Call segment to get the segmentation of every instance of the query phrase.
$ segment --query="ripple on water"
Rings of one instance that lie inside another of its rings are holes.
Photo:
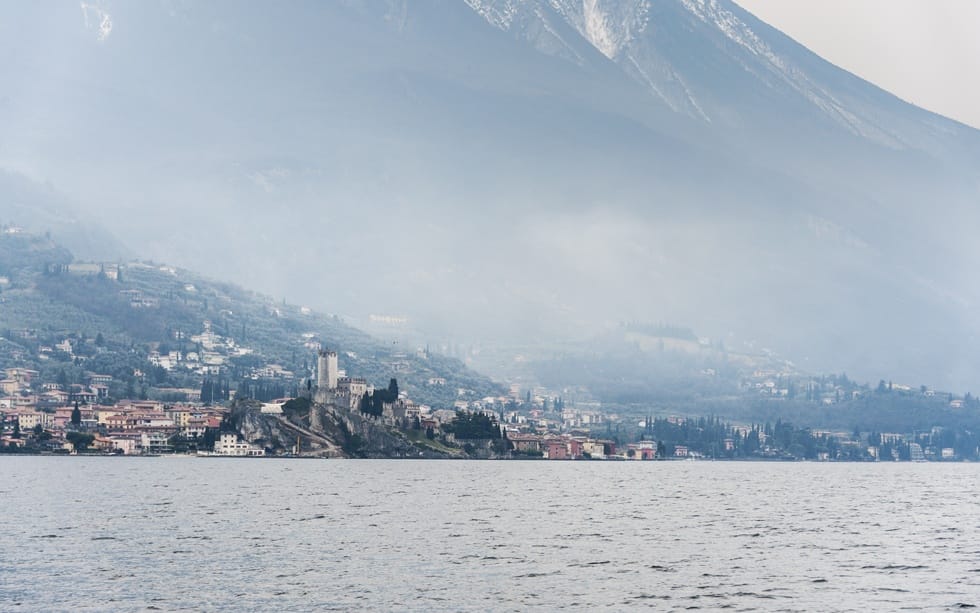
[[[80,611],[149,609],[176,610],[454,610],[665,607],[708,609],[874,610],[975,608],[980,540],[973,494],[980,484],[977,470],[967,465],[864,465],[728,463],[641,463],[301,462],[278,461],[232,462],[33,457],[4,459],[6,484],[46,476],[45,487],[4,489],[0,528],[0,609],[45,610],[63,608],[55,590],[20,590],[16,586],[55,585],[71,579],[72,608]],[[113,492],[113,504],[91,506],[92,491]],[[889,491],[869,509],[868,491]]]

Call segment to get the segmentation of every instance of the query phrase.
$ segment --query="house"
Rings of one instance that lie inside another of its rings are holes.
[[[137,434],[113,434],[107,438],[112,444],[112,450],[121,450],[124,455],[133,455],[138,453],[141,441],[141,436]]]
[[[226,433],[221,434],[219,438],[214,445],[214,455],[241,457],[246,457],[265,456],[265,451],[246,442],[240,440],[237,433]]]
[[[21,431],[31,430],[38,425],[46,427],[52,424],[52,417],[50,414],[36,411],[23,411],[18,414],[17,420]]]
[[[92,385],[101,385],[108,386],[112,382],[113,378],[111,375],[103,374],[92,373],[88,373],[89,383]]]
[[[637,460],[651,460],[655,459],[657,450],[657,444],[653,441],[641,441],[637,443],[632,443],[627,446],[627,458]]]
[[[537,452],[541,451],[541,439],[537,435],[518,433],[509,434],[508,437],[516,451],[523,452]]]
[[[29,385],[33,379],[39,375],[38,371],[24,368],[14,367],[16,368],[9,368],[4,371],[6,378],[15,380]]]
[[[186,423],[182,427],[181,434],[188,438],[203,437],[209,425],[209,419],[205,418],[189,418]]]
[[[105,399],[109,397],[109,386],[100,384],[95,384],[90,386],[91,391],[95,394],[97,400]]]
[[[547,459],[552,460],[564,460],[569,459],[567,447],[564,441],[558,440],[551,440],[546,443],[547,455]]]
[[[66,405],[69,401],[69,396],[68,392],[56,389],[54,390],[46,391],[41,396],[44,402],[56,405]]]
[[[142,431],[140,435],[139,447],[141,452],[145,454],[170,453],[174,450],[168,441],[170,437],[168,433],[163,431]]]
[[[167,415],[174,425],[181,427],[187,426],[191,417],[191,411],[186,408],[173,407],[175,408],[164,409],[164,414]]]
[[[600,459],[604,458],[607,454],[612,455],[607,448],[605,441],[603,441],[588,439],[582,443],[582,452],[593,458]]]
[[[37,396],[29,395],[31,396],[23,396],[17,395],[9,398],[9,401],[11,408],[32,408],[36,406],[37,402]]]

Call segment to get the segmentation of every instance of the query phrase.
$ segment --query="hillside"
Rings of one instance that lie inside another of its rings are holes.
[[[394,377],[414,400],[440,408],[450,407],[458,399],[472,399],[499,393],[499,388],[488,379],[470,371],[457,361],[411,348],[387,347],[334,316],[327,316],[168,266],[141,262],[82,263],[74,261],[70,252],[51,240],[34,235],[4,233],[0,237],[0,330],[3,334],[0,368],[27,367],[39,370],[44,381],[82,382],[86,371],[113,376],[111,395],[116,398],[140,395],[164,398],[185,394],[179,390],[200,390],[204,379],[221,382],[221,389],[235,389],[248,382],[247,393],[280,396],[295,392],[312,370],[317,346],[338,350],[341,369],[383,387]]]

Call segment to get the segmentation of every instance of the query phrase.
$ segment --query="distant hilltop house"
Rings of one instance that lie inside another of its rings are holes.
[[[72,275],[81,276],[97,276],[101,275],[110,280],[119,281],[119,266],[116,264],[94,263],[80,263],[69,263],[65,268],[65,272]]]
[[[155,308],[159,307],[159,301],[157,298],[145,297],[141,291],[136,289],[130,289],[126,290],[121,290],[119,294],[128,300],[131,308]]]
[[[389,326],[402,326],[408,323],[408,317],[376,314],[371,314],[369,317],[369,321],[373,324],[377,324]]]

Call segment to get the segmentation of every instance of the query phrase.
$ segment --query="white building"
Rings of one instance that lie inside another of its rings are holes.
[[[214,455],[243,457],[244,456],[265,456],[265,451],[239,439],[237,433],[222,433],[214,445]]]

